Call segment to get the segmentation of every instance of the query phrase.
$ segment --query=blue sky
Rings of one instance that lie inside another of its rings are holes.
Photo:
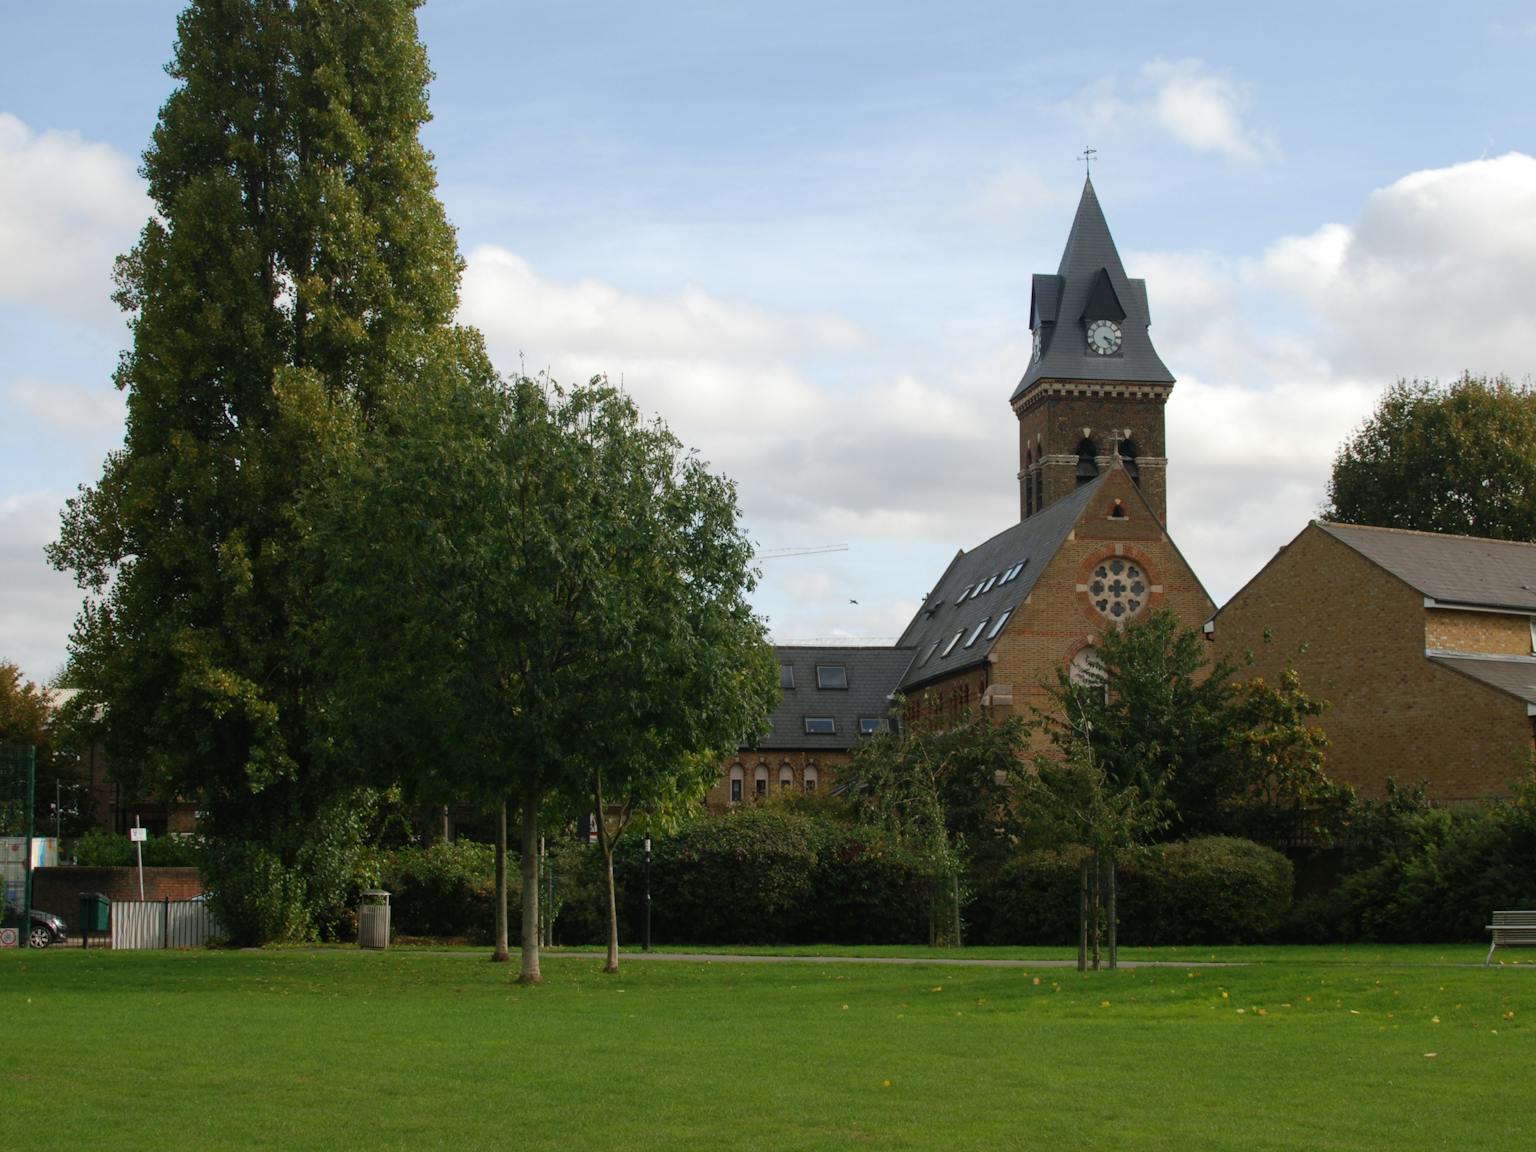
[[[1220,604],[1316,513],[1334,449],[1396,377],[1536,371],[1536,166],[1529,86],[1536,22],[1528,4],[1100,4],[526,4],[432,0],[419,17],[436,73],[427,139],[467,261],[463,318],[482,326],[503,370],[546,367],[565,380],[605,371],[737,481],[748,528],[765,549],[846,542],[847,552],[766,561],[758,602],[778,640],[894,636],[957,548],[976,544],[1017,518],[1016,429],[1006,400],[1026,364],[1029,275],[1055,269],[1082,181],[1081,149],[1095,146],[1094,183],[1131,274],[1147,278],[1157,350],[1180,381],[1169,404],[1169,529]],[[109,376],[127,333],[109,298],[111,257],[129,247],[148,210],[134,170],[168,86],[177,2],[103,1],[11,6],[0,54],[0,654],[37,679],[58,671],[78,593],[40,559],[64,497],[98,476],[103,455],[121,441],[121,404]]]

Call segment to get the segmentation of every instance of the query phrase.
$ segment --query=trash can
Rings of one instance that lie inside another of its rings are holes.
[[[87,946],[91,933],[104,934],[109,931],[111,902],[107,896],[99,893],[79,893],[80,927],[83,947]]]
[[[381,890],[369,890],[361,893],[362,903],[359,909],[358,930],[359,947],[370,949],[387,949],[390,935],[390,916],[389,893]]]

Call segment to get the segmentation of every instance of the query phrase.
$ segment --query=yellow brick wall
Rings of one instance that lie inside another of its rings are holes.
[[[1434,649],[1492,654],[1532,655],[1531,617],[1521,614],[1505,614],[1431,608],[1425,610],[1425,646]]]
[[[850,762],[853,754],[843,751],[773,750],[745,750],[727,759],[723,766],[721,779],[708,793],[704,802],[710,812],[722,812],[730,807],[730,769],[739,764],[743,769],[743,803],[752,803],[755,799],[754,784],[756,768],[761,765],[767,768],[769,793],[780,793],[780,769],[787,764],[790,769],[793,782],[790,790],[797,793],[804,792],[805,769],[812,766],[817,772],[817,792],[826,792],[835,784],[837,768]]]
[[[925,709],[924,721],[935,722],[952,713],[952,700],[968,697],[973,710],[986,698],[1007,700],[1013,712],[1027,717],[1049,704],[1048,688],[1076,652],[1096,639],[1107,623],[1083,590],[1093,566],[1102,559],[1120,555],[1144,567],[1153,592],[1137,618],[1167,606],[1188,626],[1198,627],[1213,613],[1214,605],[1125,472],[1117,470],[1106,479],[1074,531],[1041,573],[1028,598],[1015,610],[993,648],[988,666],[946,678],[918,693],[939,707],[936,712]],[[1127,515],[1112,516],[1117,500]],[[1037,737],[1035,750],[1045,747],[1044,737]]]
[[[1251,654],[1254,663],[1239,674],[1274,679],[1292,659],[1308,693],[1333,705],[1321,722],[1330,739],[1327,770],[1333,779],[1354,785],[1363,796],[1381,797],[1389,776],[1406,784],[1428,779],[1430,797],[1445,800],[1505,795],[1506,783],[1531,748],[1531,726],[1522,701],[1428,661],[1424,654],[1428,628],[1422,595],[1311,524],[1221,610],[1215,621],[1214,647],[1219,656],[1241,662]]]

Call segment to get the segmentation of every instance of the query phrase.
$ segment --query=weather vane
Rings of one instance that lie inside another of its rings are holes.
[[[1091,163],[1092,159],[1097,153],[1097,149],[1090,146],[1084,149],[1081,157],[1082,161],[1085,165],[1085,176],[1091,177]]]

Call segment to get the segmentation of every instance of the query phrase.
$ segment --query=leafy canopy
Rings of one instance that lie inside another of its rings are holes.
[[[1422,381],[1399,381],[1385,391],[1372,417],[1341,446],[1335,460],[1322,515],[1339,522],[1516,540],[1536,540],[1536,393],[1503,377],[1491,378],[1466,375],[1448,386]]]

